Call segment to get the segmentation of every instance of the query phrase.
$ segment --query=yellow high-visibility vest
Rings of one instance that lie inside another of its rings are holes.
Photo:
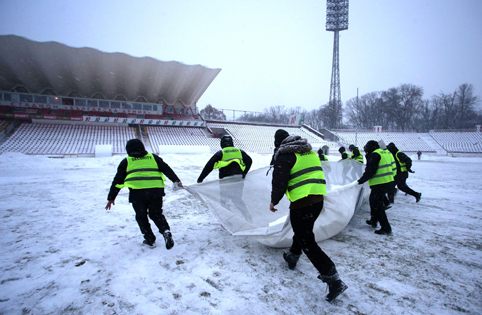
[[[221,161],[216,162],[213,168],[215,169],[219,169],[225,167],[234,162],[238,164],[243,172],[246,168],[246,166],[242,158],[242,154],[240,149],[233,147],[226,147],[222,149],[223,155]]]
[[[357,161],[361,162],[362,163],[364,162],[363,157],[361,154],[356,157],[354,157],[354,153],[352,150],[351,158],[356,160]],[[358,149],[357,147],[356,149]]]
[[[124,187],[128,187],[134,189],[161,188],[165,187],[164,183],[165,179],[164,175],[159,171],[157,163],[154,157],[151,153],[149,153],[142,157],[127,157],[128,166],[126,170],[127,174],[123,185],[121,184],[116,185],[116,187],[121,189]]]
[[[380,154],[380,161],[378,165],[378,169],[373,177],[369,179],[369,184],[370,186],[382,184],[387,183],[394,181],[393,166],[394,160],[392,154],[387,150],[383,150],[379,148],[372,152],[372,154]]]
[[[296,158],[296,162],[290,171],[290,176],[286,193],[288,199],[292,202],[303,198],[309,195],[327,195],[326,187],[326,183],[320,160],[316,152],[312,151],[304,153],[295,153]]]
[[[397,151],[396,156],[397,159],[400,165],[401,172],[407,172],[406,163],[400,161],[399,156],[398,158],[398,154],[402,151]]]

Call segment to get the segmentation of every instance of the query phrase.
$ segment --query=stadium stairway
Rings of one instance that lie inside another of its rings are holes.
[[[438,144],[432,137],[429,133],[418,133],[419,137],[424,141],[432,148],[435,150],[436,150],[436,154],[441,155],[447,155],[447,151],[443,149],[443,147]]]

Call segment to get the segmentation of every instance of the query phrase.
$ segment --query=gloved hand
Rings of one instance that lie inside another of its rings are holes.
[[[246,174],[244,172],[242,175],[243,180],[246,176]]]
[[[173,191],[176,191],[180,189],[181,188],[183,188],[183,186],[181,182],[174,182],[173,185]]]
[[[358,185],[359,185],[363,184],[359,181],[361,180],[357,180]]]
[[[416,172],[411,170],[411,169],[409,170],[408,171],[408,172],[413,173],[414,173]]]
[[[202,179],[198,179],[197,182],[198,183],[202,183],[204,181]]]
[[[266,174],[267,177],[269,173],[273,166],[274,165],[270,165],[270,166]]]

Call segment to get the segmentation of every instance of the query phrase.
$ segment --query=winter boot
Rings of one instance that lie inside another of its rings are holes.
[[[150,242],[146,240],[144,240],[143,243],[143,245],[148,247],[151,248],[151,249],[156,247],[155,243],[154,242]]]
[[[164,240],[165,238],[166,249],[171,249],[174,245],[174,241],[173,241],[171,232],[168,230],[166,230],[163,234]]]
[[[378,216],[377,217],[380,223],[381,229],[380,229],[374,232],[377,234],[382,235],[390,235],[392,231],[392,230],[387,217],[384,208],[383,210],[378,212]]]
[[[297,263],[300,257],[300,255],[296,255],[292,253],[290,252],[292,251],[286,251],[283,253],[283,257],[284,259],[288,264],[289,269],[291,270],[295,269]]]
[[[333,267],[328,274],[332,273],[333,269],[334,270],[334,274],[330,275],[319,275],[318,278],[324,282],[328,284],[329,292],[325,298],[326,301],[330,302],[337,298],[337,297],[345,291],[348,287],[340,278],[334,267]]]
[[[366,222],[367,224],[372,226],[374,228],[378,227],[377,226],[377,221],[373,216],[370,220],[366,220]]]
[[[382,228],[380,229],[375,231],[374,233],[381,235],[390,235],[392,233],[391,229],[386,229]]]
[[[417,204],[421,199],[422,194],[421,193],[416,193],[418,194],[415,196]]]

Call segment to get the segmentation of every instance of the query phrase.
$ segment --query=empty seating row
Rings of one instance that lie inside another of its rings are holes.
[[[158,151],[158,145],[201,145],[210,147],[212,152],[220,149],[219,144],[219,139],[207,138],[205,134],[201,128],[187,127],[176,127],[154,126],[146,126],[146,133],[149,139],[154,152],[159,153],[163,153]]]
[[[208,127],[219,128],[223,128],[229,132],[233,136],[234,144],[240,148],[246,151],[262,153],[272,153],[274,148],[274,133],[280,128],[285,130],[292,135],[298,135],[306,139],[313,145],[313,149],[316,150],[323,145],[327,145],[332,148],[336,148],[333,144],[312,133],[307,129],[300,127],[281,127],[257,125],[243,125],[231,123],[208,123]]]
[[[0,120],[0,129],[1,131],[6,124],[7,126],[7,121],[5,120]]]
[[[340,144],[347,146],[351,144],[356,144],[361,149],[369,140],[373,140],[377,141],[382,140],[387,144],[393,142],[402,151],[415,152],[419,151],[430,152],[436,151],[431,147],[416,133],[388,132],[335,132],[339,139]]]
[[[125,148],[126,141],[135,137],[135,129],[123,126],[102,126],[80,125],[46,124],[26,123],[22,123],[18,129],[0,148],[0,153],[7,152],[18,152],[28,154],[93,154],[95,151],[95,145],[102,144],[113,144],[113,154],[126,153]]]
[[[160,120],[164,119],[164,116],[163,115],[151,114],[146,114],[146,119],[155,119]]]
[[[113,126],[97,125],[63,124],[22,123],[0,148],[0,153],[7,152],[19,152],[29,154],[94,154],[96,144],[112,144],[114,154],[125,154],[125,144],[129,139],[136,138],[136,129],[125,125]],[[274,148],[274,135],[277,129],[285,129],[288,133],[307,138],[315,150],[324,145],[328,145],[332,154],[336,154],[339,146],[357,143],[360,148],[369,140],[384,140],[386,144],[393,142],[403,151],[422,151],[431,152],[435,151],[416,133],[402,133],[344,132],[337,133],[341,141],[337,143],[327,142],[308,128],[297,126],[287,127],[240,124],[225,122],[208,123],[208,127],[215,128],[222,128],[232,135],[235,146],[248,152],[264,153],[271,154]],[[159,145],[202,145],[207,146],[214,152],[220,149],[220,139],[208,136],[205,128],[195,127],[165,126],[152,126],[140,126],[150,144],[153,152],[163,154],[159,150]],[[437,133],[431,135],[447,150],[454,152],[482,152],[482,133]],[[0,120],[0,128],[6,123]]]
[[[447,151],[457,153],[482,153],[482,132],[429,132],[433,139]]]

